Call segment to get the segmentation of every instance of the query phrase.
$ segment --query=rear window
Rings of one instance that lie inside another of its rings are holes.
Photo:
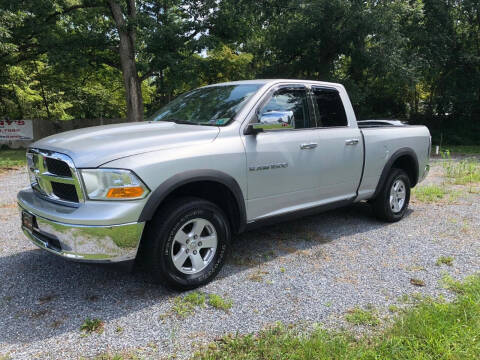
[[[317,107],[319,116],[318,122],[318,127],[332,127],[347,126],[347,119],[343,103],[337,90],[333,89],[313,87],[312,89],[313,93],[314,101]]]

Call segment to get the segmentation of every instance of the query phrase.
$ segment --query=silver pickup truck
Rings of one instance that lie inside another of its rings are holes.
[[[71,260],[90,262],[118,262],[142,258],[154,276],[169,286],[179,289],[191,289],[210,281],[219,271],[225,261],[232,235],[266,223],[368,200],[378,218],[392,223],[404,217],[409,201],[411,188],[424,179],[429,169],[430,135],[425,126],[409,126],[397,121],[373,120],[358,122],[344,86],[338,84],[304,80],[251,80],[206,86],[181,95],[143,122],[94,127],[71,131],[48,137],[35,143],[26,151],[31,187],[18,193],[18,203],[22,211],[22,228],[27,237],[42,249]]]

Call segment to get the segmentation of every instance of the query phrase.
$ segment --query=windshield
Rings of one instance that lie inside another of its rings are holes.
[[[238,85],[229,85],[205,87],[193,90],[180,96],[162,108],[151,116],[147,121],[168,121],[198,125],[224,126],[232,119],[245,103],[263,84],[240,84]]]

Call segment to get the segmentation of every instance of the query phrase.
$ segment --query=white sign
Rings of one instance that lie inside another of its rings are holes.
[[[0,120],[0,141],[28,140],[33,140],[33,125],[32,120]]]

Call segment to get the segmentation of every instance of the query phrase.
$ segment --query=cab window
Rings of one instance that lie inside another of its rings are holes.
[[[318,127],[339,127],[348,125],[344,107],[338,91],[334,89],[324,88],[312,87],[313,98],[318,110]]]
[[[276,90],[271,97],[262,107],[258,113],[258,121],[262,124],[270,126],[274,129],[288,128],[299,129],[315,127],[313,121],[311,120],[308,105],[307,89],[301,87],[287,87]]]

